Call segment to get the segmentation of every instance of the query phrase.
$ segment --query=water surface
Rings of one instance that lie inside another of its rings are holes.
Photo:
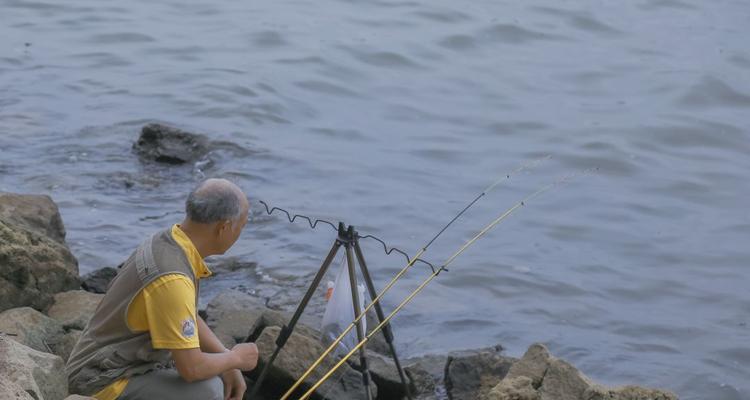
[[[741,1],[642,0],[629,2],[398,1],[164,2],[27,1],[0,0],[0,191],[50,194],[60,207],[82,273],[121,262],[146,234],[178,221],[185,193],[204,176],[230,177],[246,189],[256,207],[258,199],[316,217],[345,221],[413,253],[487,184],[521,164],[550,154],[550,159],[504,182],[431,247],[424,257],[438,263],[492,219],[531,192],[568,173],[599,166],[598,174],[576,180],[534,199],[466,252],[394,321],[402,356],[502,344],[516,357],[538,340],[598,381],[610,384],[643,384],[673,389],[684,399],[750,399],[750,301],[748,272],[750,137],[750,51],[747,45],[750,5]],[[332,231],[292,225],[255,207],[249,227],[229,255],[239,262],[258,262],[257,268],[221,273],[205,287],[204,299],[225,288],[295,280],[314,274],[334,238]],[[211,153],[212,164],[171,168],[141,164],[129,150],[141,127],[155,120],[238,144],[246,150]],[[376,243],[362,242],[378,287],[403,266],[403,259],[384,256]],[[417,267],[386,298],[390,308],[428,273]]]

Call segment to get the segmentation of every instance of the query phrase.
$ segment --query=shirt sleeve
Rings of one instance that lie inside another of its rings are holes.
[[[173,274],[158,279],[147,286],[143,292],[146,315],[153,348],[158,349],[187,349],[200,347],[197,326],[195,300],[195,288],[193,282],[188,278],[180,274]]]

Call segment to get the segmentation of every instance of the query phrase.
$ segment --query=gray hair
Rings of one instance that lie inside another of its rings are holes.
[[[195,189],[190,192],[186,201],[186,213],[188,218],[193,221],[206,224],[218,222],[224,220],[235,220],[239,219],[242,213],[242,203],[241,192],[230,183],[224,180],[227,184],[222,184],[221,181],[210,179],[199,184]]]

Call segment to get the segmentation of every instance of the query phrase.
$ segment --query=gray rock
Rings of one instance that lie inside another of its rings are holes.
[[[64,334],[63,326],[57,321],[29,307],[22,307],[3,311],[0,315],[0,332],[16,336],[8,336],[15,341],[39,351],[48,352],[52,352],[51,344],[58,342]]]
[[[634,386],[627,386],[619,388],[608,388],[598,385],[594,385],[586,390],[582,398],[585,400],[676,400],[679,398],[674,394],[667,391],[655,389],[651,389]]]
[[[506,375],[516,359],[501,355],[502,347],[497,346],[492,348],[485,349],[451,353],[446,364],[445,384],[449,399],[454,400],[475,400],[487,395]]]
[[[247,338],[261,316],[268,310],[260,299],[239,291],[234,290],[230,290],[220,294],[210,301],[206,309],[206,323],[217,335],[227,348],[230,348],[239,342],[243,342]]]
[[[78,395],[71,395],[64,399],[67,400],[96,400],[95,398],[91,397],[84,396]]]
[[[101,294],[105,293],[111,281],[117,274],[118,270],[111,267],[105,267],[87,274],[83,277],[82,288],[87,291]]]
[[[620,388],[608,388],[595,384],[587,377],[570,364],[562,360],[552,357],[544,345],[538,343],[531,345],[522,358],[513,364],[505,378],[488,393],[479,397],[480,400],[677,400],[676,396],[670,392],[633,386],[628,386]]]
[[[503,380],[489,392],[482,400],[541,400],[541,396],[534,387],[532,379],[525,376],[520,376],[512,378],[507,377]]]
[[[550,364],[551,356],[548,350],[543,344],[537,343],[531,345],[521,359],[512,365],[508,373],[507,378],[511,379],[517,377],[527,377],[531,379],[532,384],[535,389],[539,388]]]
[[[291,318],[292,314],[290,313],[267,309],[266,308],[249,331],[249,336],[243,341],[248,342],[254,342],[266,327],[282,327],[288,324]],[[298,322],[293,331],[311,338],[319,339],[321,336],[320,332],[301,322]]]
[[[322,353],[324,349],[318,340],[302,334],[294,332],[290,336],[283,350],[279,354],[269,372],[262,388],[268,392],[276,396],[280,395],[291,386]],[[320,398],[335,400],[342,400],[365,399],[364,388],[361,374],[344,363],[335,374],[320,387],[317,393]],[[256,341],[260,354],[258,367],[255,371],[256,375],[268,360],[275,347],[275,342],[281,329],[273,325],[264,329]],[[334,359],[328,357],[323,362],[304,382],[301,388],[306,391],[334,365]],[[377,394],[376,386],[372,385],[374,399]]]
[[[134,143],[133,148],[142,159],[163,163],[172,164],[182,164],[199,160],[208,153],[209,149],[208,147],[209,141],[207,137],[203,135],[191,133],[175,128],[156,123],[152,123],[143,127],[139,139]]]
[[[373,381],[378,386],[379,399],[400,399],[406,397],[406,391],[401,381],[395,364],[392,359],[384,355],[372,351],[367,348],[366,353],[369,371]],[[361,371],[360,363],[360,359],[357,353],[348,360],[350,365],[358,371]],[[407,375],[406,380],[408,386],[410,381]],[[413,391],[410,386],[410,391]]]
[[[0,278],[0,311],[21,306],[30,306],[39,310],[44,310],[52,303],[54,294],[58,292],[75,289],[80,286],[77,261],[65,244],[18,225],[11,224],[0,217]]]
[[[72,330],[60,337],[56,343],[50,343],[53,353],[61,357],[66,363],[74,347],[79,339],[81,335],[82,331],[78,330]]]
[[[552,358],[539,390],[542,400],[578,400],[583,399],[584,393],[592,386],[593,382],[574,367],[568,363],[560,359]]]
[[[36,400],[31,395],[24,390],[21,386],[10,380],[10,378],[4,376],[0,376],[0,399],[9,400]]]
[[[104,295],[92,293],[82,290],[74,290],[55,294],[54,299],[54,303],[49,309],[47,314],[61,323],[65,329],[74,329],[83,330],[94,313]]]
[[[28,195],[0,192],[0,218],[9,223],[37,233],[42,236],[45,236],[58,242],[64,244],[66,232],[57,206],[49,196],[43,195]]]
[[[445,389],[444,384],[444,377],[448,356],[444,355],[427,355],[409,359],[403,362],[404,369],[411,382],[411,390],[414,398],[420,400],[434,399],[437,394],[444,394]]]
[[[0,335],[0,381],[7,380],[12,381],[37,400],[63,400],[68,394],[67,377],[65,372],[63,360],[58,356],[37,351]]]

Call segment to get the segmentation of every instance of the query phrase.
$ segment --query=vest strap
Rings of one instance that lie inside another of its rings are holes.
[[[159,273],[159,270],[155,264],[153,252],[153,240],[156,235],[152,235],[137,248],[135,261],[137,272],[139,277],[142,282],[146,282],[151,277]]]

